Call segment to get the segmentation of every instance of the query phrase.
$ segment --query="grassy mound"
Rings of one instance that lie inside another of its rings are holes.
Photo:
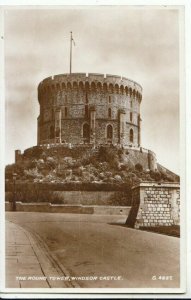
[[[32,148],[25,150],[21,160],[14,164],[6,166],[5,177],[7,181],[12,181],[12,174],[17,172],[17,180],[39,183],[94,183],[117,184],[124,184],[129,187],[142,181],[165,182],[169,182],[177,181],[177,176],[171,172],[167,172],[165,168],[160,167],[157,171],[144,170],[142,165],[138,162],[134,165],[128,158],[128,154],[126,150],[121,149],[114,147],[101,147],[97,150],[81,147],[71,149],[62,147],[46,149],[44,149],[37,146]]]

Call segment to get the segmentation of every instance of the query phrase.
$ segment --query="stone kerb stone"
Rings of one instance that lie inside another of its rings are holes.
[[[165,226],[178,225],[180,220],[180,187],[179,183],[163,183],[159,184],[155,183],[144,182],[137,185],[132,188],[133,202],[132,206],[136,206],[139,201],[139,206],[134,226],[135,228],[146,227],[161,226]]]

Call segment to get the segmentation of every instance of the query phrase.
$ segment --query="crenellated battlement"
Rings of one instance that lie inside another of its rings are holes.
[[[59,91],[65,89],[81,88],[82,89],[96,89],[107,92],[121,94],[132,95],[137,97],[141,102],[142,96],[142,89],[141,85],[136,82],[125,77],[114,75],[107,74],[91,73],[74,73],[70,74],[61,74],[46,78],[42,81],[40,83],[38,87],[39,92],[48,90],[49,91],[54,90],[54,93],[57,89]]]

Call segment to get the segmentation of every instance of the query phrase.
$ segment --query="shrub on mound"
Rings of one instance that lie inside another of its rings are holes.
[[[43,152],[43,148],[42,148],[38,146],[34,146],[34,147],[27,149],[24,151],[24,156],[26,156],[28,158],[36,158],[36,159],[40,158]]]
[[[116,168],[118,165],[119,160],[118,157],[116,150],[114,147],[105,147],[101,146],[99,149],[98,156],[98,160],[101,162],[107,162],[111,168]]]
[[[135,166],[135,170],[139,171],[137,172],[142,172],[143,170],[143,166],[139,163],[138,162]]]
[[[157,181],[160,181],[161,179],[161,173],[158,171],[154,171],[150,170],[150,174],[151,178],[152,178]]]

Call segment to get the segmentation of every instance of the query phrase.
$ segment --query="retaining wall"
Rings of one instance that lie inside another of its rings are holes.
[[[86,205],[109,205],[109,203],[114,196],[115,198],[116,192],[112,191],[111,192],[97,191],[56,191],[52,193],[55,195],[55,198],[58,198],[63,201],[64,204],[74,204],[81,205],[79,204]]]
[[[28,196],[26,193],[22,196],[19,194],[23,191],[17,187],[18,190],[21,191],[16,194],[16,201],[26,203],[36,202],[38,204],[39,202],[44,203],[60,204],[77,205],[103,205],[101,206],[111,205],[115,206],[117,205],[126,206],[131,205],[131,201],[130,197],[127,192],[119,191],[57,191],[59,190],[53,191],[47,189],[43,193],[43,190],[39,190],[41,191],[40,195],[33,195],[33,197],[30,197],[30,193]],[[5,200],[9,202],[13,199],[13,191],[6,191],[5,196],[6,196]],[[50,196],[48,193],[45,192],[50,192]]]
[[[39,212],[60,213],[73,213],[86,214],[107,215],[123,215],[128,216],[128,215],[130,211],[131,207],[127,206],[122,207],[120,206],[98,206],[76,205],[58,205],[47,203],[27,203],[17,202],[16,205],[16,210],[18,211],[31,212]],[[5,206],[6,211],[12,211],[12,203],[6,201]]]

